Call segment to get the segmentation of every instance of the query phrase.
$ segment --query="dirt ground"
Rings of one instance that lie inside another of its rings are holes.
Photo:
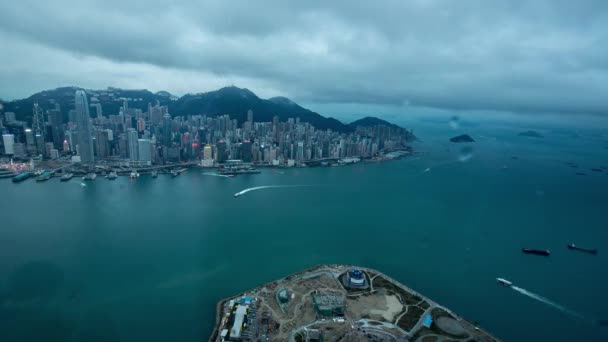
[[[369,318],[381,321],[394,322],[395,316],[403,310],[403,307],[396,296],[377,293],[369,295],[365,296],[351,297],[347,299],[347,306],[350,317],[357,319],[361,318],[361,316],[367,314]]]

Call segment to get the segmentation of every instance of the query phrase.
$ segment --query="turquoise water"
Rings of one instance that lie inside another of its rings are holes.
[[[608,341],[608,329],[594,326],[593,319],[608,319],[608,243],[608,170],[594,172],[589,169],[608,165],[608,136],[605,131],[543,127],[544,139],[518,137],[519,126],[491,123],[465,124],[456,131],[441,121],[416,122],[416,133],[422,140],[415,149],[429,153],[392,162],[341,167],[285,170],[283,174],[269,169],[259,175],[225,178],[202,175],[203,170],[192,169],[176,178],[160,175],[156,180],[145,176],[134,182],[122,177],[113,182],[100,178],[81,187],[80,180],[62,184],[56,179],[43,183],[28,181],[18,184],[0,179],[2,225],[0,229],[0,328],[3,341],[134,341],[199,341],[208,337],[214,323],[214,306],[219,299],[319,263],[351,263],[379,269],[480,325],[506,341]],[[495,277],[506,277],[519,287],[546,298],[581,317],[495,284]],[[471,151],[461,151],[462,146],[446,142],[449,137],[466,132],[477,140]],[[569,251],[564,246],[571,242],[600,249],[597,257]],[[253,191],[234,199],[234,192],[260,185],[310,185],[306,187],[275,188]],[[551,249],[550,258],[521,255],[520,248],[525,246]],[[565,162],[579,163],[577,171]],[[586,176],[575,175],[584,169]]]

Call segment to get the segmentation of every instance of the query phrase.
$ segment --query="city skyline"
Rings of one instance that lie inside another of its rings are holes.
[[[354,127],[352,132],[343,132],[319,129],[297,116],[281,121],[276,114],[271,121],[255,121],[255,112],[248,108],[244,121],[240,122],[229,114],[217,115],[200,114],[183,116],[171,116],[169,106],[149,103],[146,110],[130,107],[128,98],[115,98],[121,105],[117,113],[107,112],[97,98],[112,91],[88,94],[80,89],[74,92],[74,108],[62,109],[68,112],[67,120],[63,120],[61,104],[50,98],[55,107],[44,112],[46,119],[42,118],[43,131],[49,132],[36,139],[36,146],[32,147],[27,132],[38,122],[35,114],[30,123],[17,120],[14,112],[4,112],[4,154],[24,158],[40,155],[46,159],[56,159],[62,156],[85,165],[106,160],[130,162],[134,167],[171,162],[194,161],[205,167],[215,167],[231,160],[270,166],[302,166],[308,162],[332,159],[377,157],[384,153],[407,148],[406,144],[415,138],[412,132],[380,120],[376,124]],[[39,104],[34,103],[34,112],[41,110]],[[91,113],[90,108],[94,108],[96,113]]]

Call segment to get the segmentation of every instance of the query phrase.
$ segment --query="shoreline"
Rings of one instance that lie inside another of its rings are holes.
[[[417,339],[421,338],[428,329],[422,326],[423,316],[429,316],[436,310],[442,311],[457,322],[467,331],[473,331],[482,336],[487,337],[487,341],[501,341],[485,331],[452,311],[382,272],[370,268],[352,265],[332,264],[319,264],[311,267],[265,283],[244,291],[232,296],[221,299],[216,303],[215,324],[208,341],[215,342],[222,340],[219,335],[222,327],[222,318],[224,313],[224,309],[227,303],[235,301],[242,297],[249,296],[256,298],[256,294],[268,288],[281,288],[295,282],[312,279],[324,275],[331,275],[339,283],[341,283],[339,279],[345,275],[350,269],[357,269],[365,272],[368,278],[372,274],[369,291],[364,291],[349,295],[354,297],[367,293],[372,294],[378,291],[389,291],[381,287],[380,290],[374,290],[373,285],[373,280],[378,277],[387,281],[391,284],[412,295],[420,298],[428,303],[428,306],[420,316],[416,324],[408,332],[393,324],[393,328],[400,330],[408,338],[417,337]],[[325,321],[316,320],[306,324],[301,327],[294,326],[290,334],[290,341],[293,340],[293,336],[302,329],[307,330],[309,326],[323,325]],[[364,325],[369,330],[375,329]],[[370,320],[359,320],[358,322],[365,321]]]

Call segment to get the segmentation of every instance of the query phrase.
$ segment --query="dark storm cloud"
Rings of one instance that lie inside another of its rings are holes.
[[[58,85],[76,81],[96,85],[103,82],[120,86],[158,87],[177,92],[209,90],[218,83],[229,81],[269,94],[279,93],[310,102],[349,102],[399,104],[407,103],[447,108],[496,109],[539,111],[604,112],[608,109],[605,93],[608,88],[608,2],[547,0],[523,1],[388,1],[381,2],[325,1],[139,1],[43,1],[22,0],[0,4],[0,42],[8,54],[0,54],[0,74],[6,80],[18,80],[17,84],[0,81],[0,91],[23,95],[38,89],[37,82],[54,80]],[[42,54],[50,55],[51,64],[41,66]],[[11,62],[20,66],[20,78],[10,66]]]

